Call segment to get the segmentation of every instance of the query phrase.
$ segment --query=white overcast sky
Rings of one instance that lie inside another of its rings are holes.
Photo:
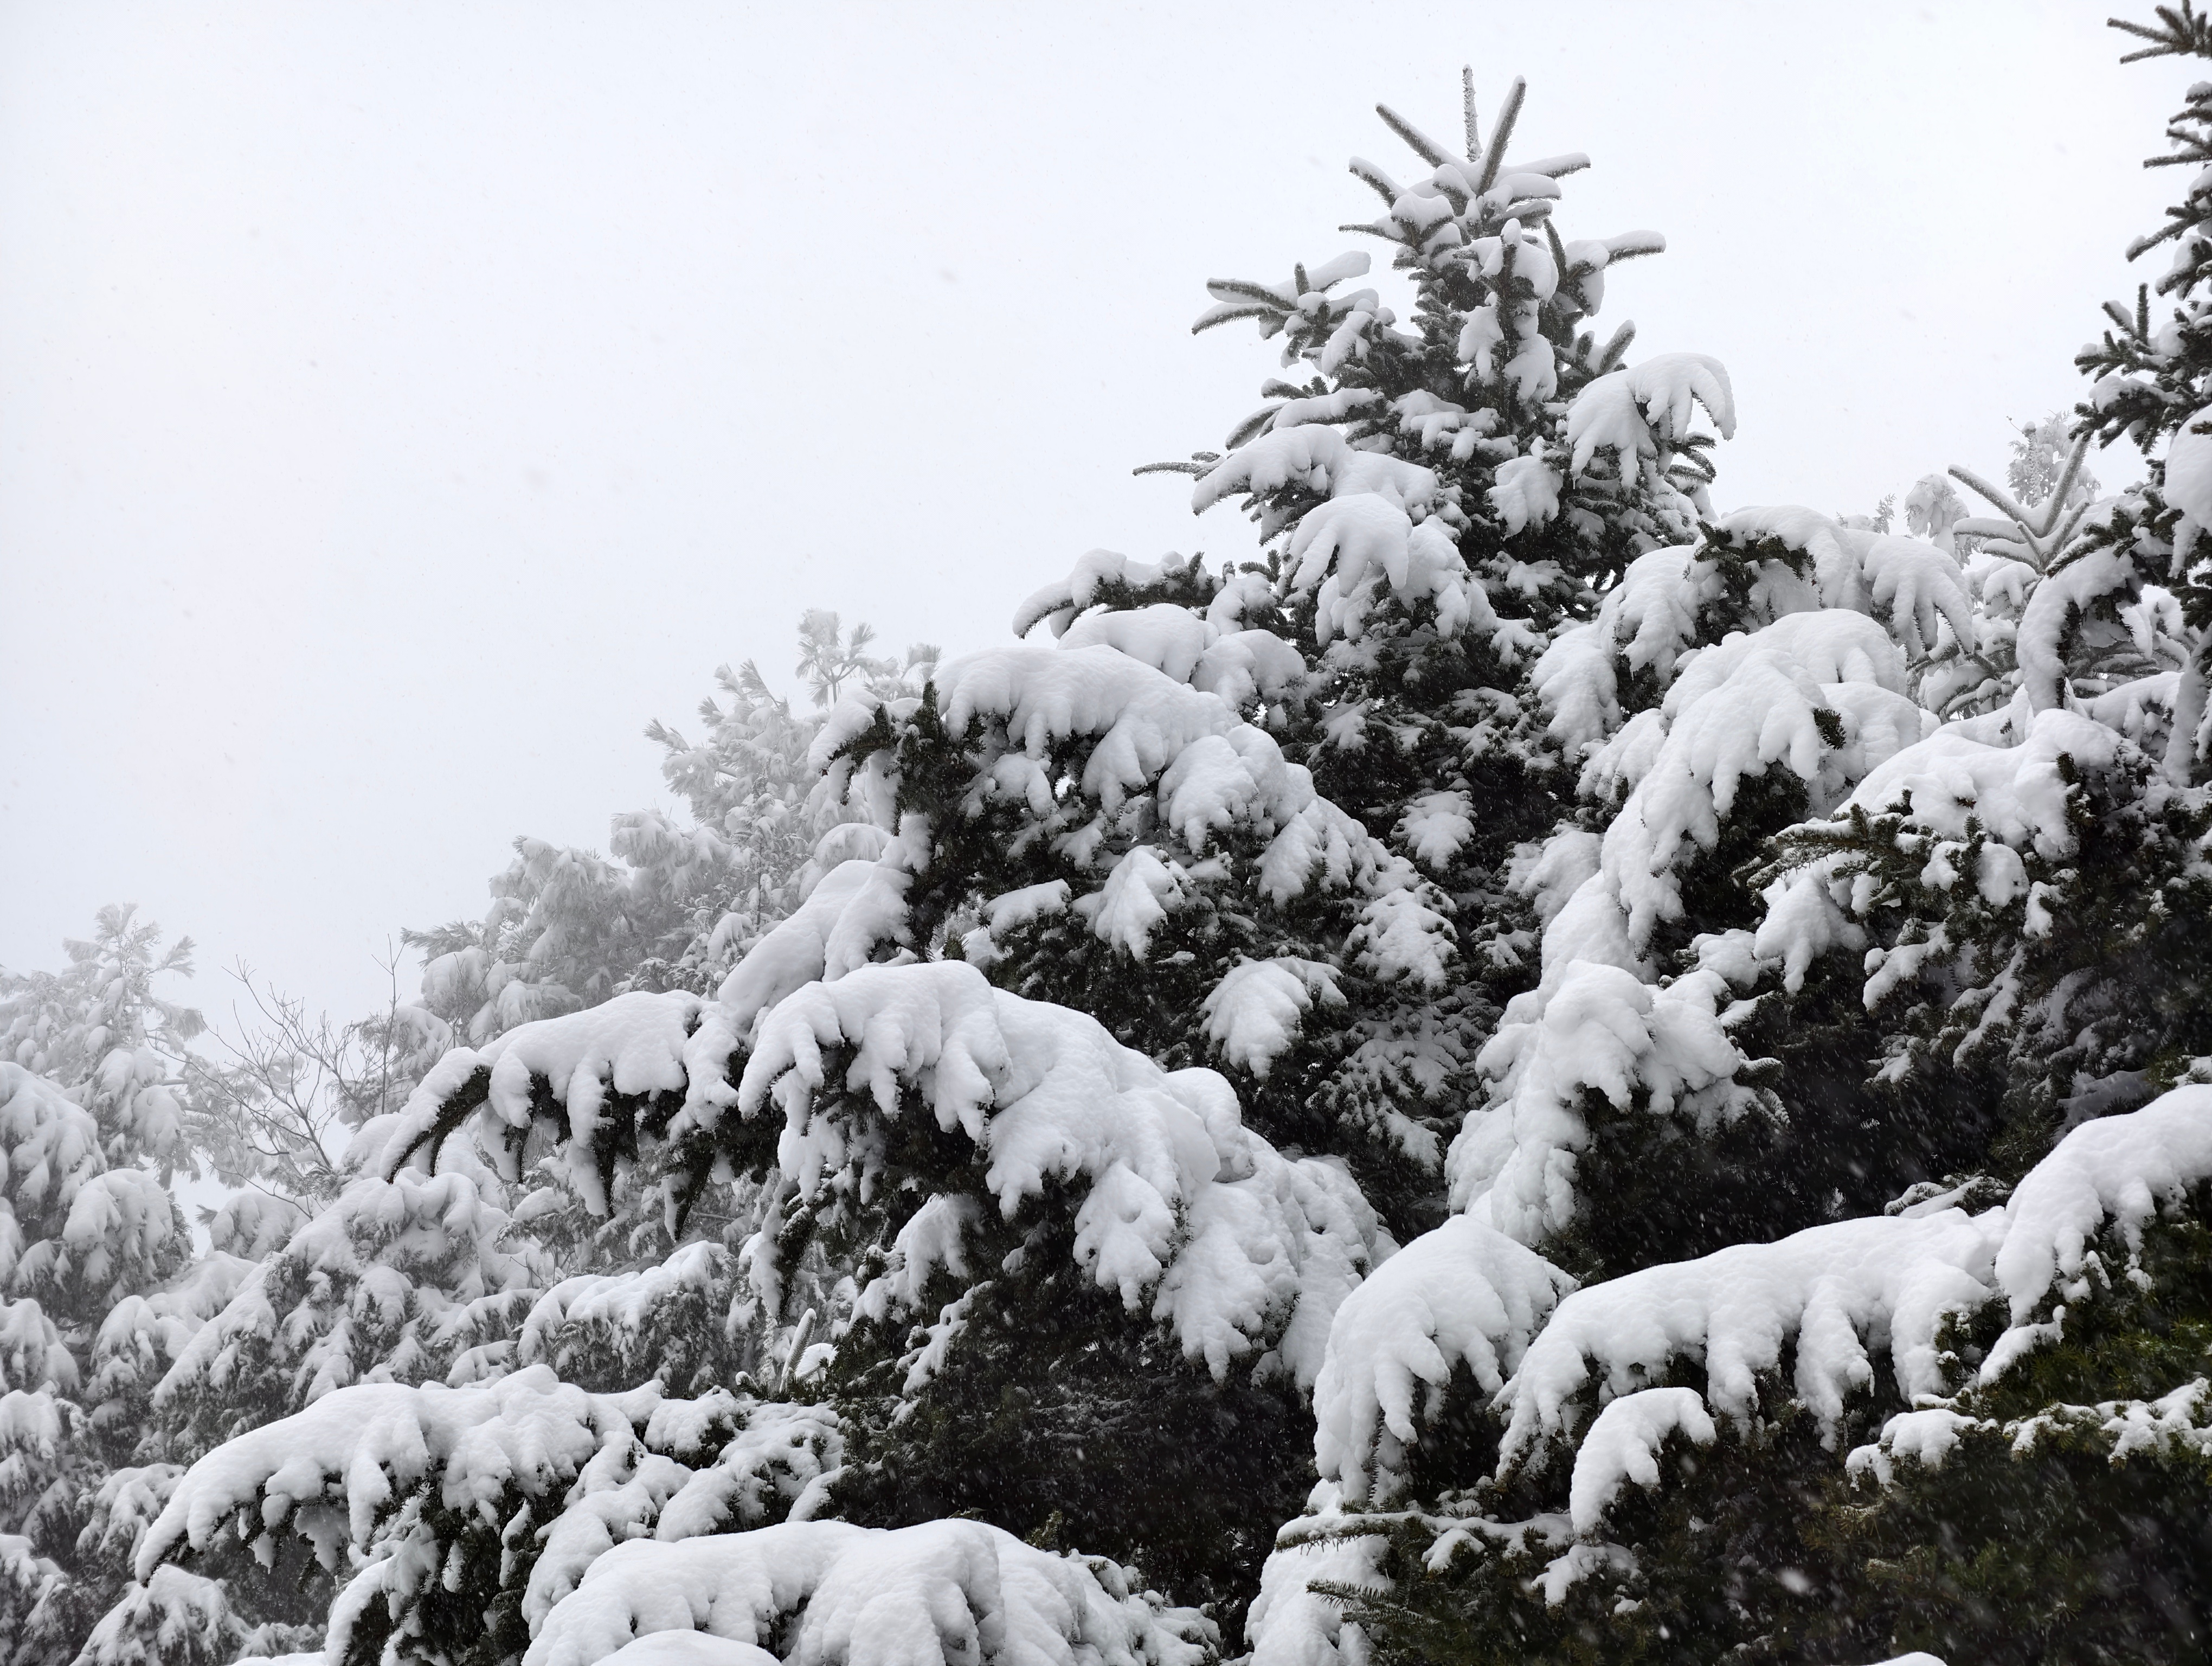
[[[1189,336],[1209,276],[1276,277],[1361,242],[1334,228],[1374,211],[1346,157],[1413,171],[1370,110],[1379,99],[1448,137],[1467,61],[1490,108],[1516,72],[1532,82],[1516,155],[1589,151],[1560,214],[1570,235],[1656,228],[1671,250],[1612,279],[1606,321],[1637,320],[1639,352],[1699,350],[1730,368],[1741,418],[1716,496],[1857,510],[1950,461],[2001,466],[2008,429],[2076,397],[2070,356],[2134,278],[2122,252],[2179,182],[2141,169],[2189,72],[2169,64],[2121,70],[2106,4],[1610,4],[746,5],[7,2],[0,4],[0,965],[54,965],[101,902],[123,899],[203,944],[197,999],[224,1005],[217,969],[238,956],[342,1016],[374,1005],[386,933],[477,912],[516,833],[604,848],[610,813],[664,799],[646,721],[688,722],[718,663],[752,658],[787,687],[796,616],[815,605],[955,651],[1003,640],[1012,605],[1091,547],[1231,554],[1250,544],[1232,510],[1194,522],[1176,477],[1131,478],[1130,465],[1219,443],[1275,364],[1246,328]]]

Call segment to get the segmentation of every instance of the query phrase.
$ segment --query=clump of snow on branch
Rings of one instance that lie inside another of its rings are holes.
[[[1212,1622],[1132,1587],[1128,1576],[1111,1561],[1040,1551],[984,1523],[953,1519],[887,1530],[836,1522],[794,1522],[740,1534],[622,1546],[596,1561],[574,1592],[554,1609],[525,1657],[526,1666],[592,1666],[659,1633],[694,1632],[762,1651],[775,1646],[788,1662],[887,1666],[906,1662],[1041,1663],[1053,1666],[1199,1666],[1216,1653]],[[671,1659],[748,1659],[755,1656],[708,1652]]]
[[[837,1176],[837,1190],[866,1195],[883,1160],[877,1137],[836,1096],[842,1088],[884,1119],[923,1113],[979,1147],[987,1201],[1008,1219],[1050,1185],[1076,1188],[1075,1256],[1091,1280],[1134,1311],[1147,1310],[1218,1377],[1246,1355],[1310,1384],[1336,1308],[1386,1241],[1344,1170],[1317,1159],[1287,1159],[1241,1124],[1233,1091],[1211,1070],[1167,1072],[1116,1043],[1089,1016],[997,991],[970,965],[950,963],[864,969],[790,996],[765,1019],[740,1085],[739,1110],[751,1116],[772,1102],[784,1115],[776,1160],[805,1198]],[[892,1269],[860,1292],[859,1310],[872,1313],[908,1304],[938,1264],[958,1270],[961,1219],[939,1210],[915,1214],[895,1243]],[[750,1250],[757,1279],[781,1277],[774,1243],[763,1235]],[[842,1076],[831,1077],[826,1053],[850,1049]]]
[[[593,1562],[616,1543],[656,1531],[675,1538],[812,1511],[842,1450],[834,1412],[744,1400],[719,1390],[699,1401],[667,1400],[653,1384],[618,1395],[592,1395],[536,1365],[481,1386],[459,1389],[374,1384],[337,1390],[301,1412],[236,1437],[188,1468],[136,1551],[135,1572],[142,1586],[162,1578],[167,1560],[239,1529],[264,1558],[286,1529],[308,1541],[325,1569],[349,1575],[331,1612],[331,1649],[341,1656],[365,1612],[391,1603],[397,1611],[465,1552],[450,1523],[484,1515],[501,1524],[536,1519],[519,1568],[511,1554],[491,1572],[501,1583],[523,1582],[522,1612],[532,1632]]]
[[[1351,1504],[1364,1503],[1372,1486],[1385,1504],[1406,1449],[1419,1435],[1418,1412],[1431,1414],[1456,1371],[1466,1368],[1486,1395],[1498,1392],[1573,1280],[1523,1245],[1463,1214],[1418,1238],[1377,1268],[1338,1309],[1315,1391],[1316,1468]]]
[[[2027,1173],[2004,1207],[1974,1214],[1938,1205],[1813,1227],[1770,1244],[1737,1244],[1695,1261],[1660,1264],[1567,1293],[1537,1330],[1496,1399],[1507,1420],[1500,1468],[1540,1462],[1556,1446],[1577,1453],[1576,1527],[1588,1531],[1624,1479],[1641,1479],[1646,1454],[1674,1429],[1701,1444],[1710,1437],[1705,1414],[1740,1427],[1758,1413],[1759,1384],[1788,1371],[1787,1389],[1832,1441],[1851,1402],[1869,1390],[1929,1408],[1899,1414],[1856,1466],[1878,1468],[1899,1450],[1939,1463],[1966,1423],[1939,1402],[1971,1383],[1995,1383],[2027,1354],[2063,1335],[2065,1306],[2093,1293],[2094,1251],[2111,1234],[2131,1263],[2150,1222],[2212,1177],[2212,1085],[2173,1089],[2143,1110],[2090,1122],[2073,1131]],[[1944,1325],[1996,1305],[2008,1323],[1977,1370],[1947,1351]],[[1386,1265],[1369,1288],[1382,1292],[1445,1253],[1428,1235]],[[1651,1399],[1655,1387],[1684,1360],[1700,1364],[1705,1384],[1696,1406]],[[1362,1370],[1371,1341],[1350,1318],[1343,1327],[1348,1364],[1332,1355],[1322,1369],[1325,1387]],[[2120,1409],[2110,1416],[2128,1427],[2172,1425],[2174,1414]],[[1614,1447],[1590,1448],[1604,1430]]]
[[[1594,379],[1577,396],[1569,412],[1567,436],[1573,471],[1582,473],[1601,449],[1614,452],[1620,474],[1632,475],[1645,462],[1677,446],[1690,432],[1696,406],[1703,406],[1723,439],[1734,436],[1735,416],[1731,385],[1721,362],[1705,355],[1674,352]]]
[[[1632,1481],[1648,1490],[1660,1484],[1659,1457],[1666,1440],[1678,1437],[1698,1446],[1711,1445],[1718,1435],[1701,1395],[1692,1389],[1676,1387],[1641,1389],[1618,1396],[1606,1404],[1583,1434],[1576,1452],[1570,1488],[1570,1519],[1577,1534],[1595,1532],[1625,1484]]]

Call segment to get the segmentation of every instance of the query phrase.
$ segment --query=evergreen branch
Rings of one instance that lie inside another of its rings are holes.
[[[1483,159],[1472,65],[1462,65],[1462,97],[1464,137],[1467,161],[1479,167]]]
[[[1401,193],[1389,176],[1375,165],[1360,157],[1353,156],[1348,163],[1348,171],[1377,192],[1387,206],[1393,206]]]
[[[1506,149],[1525,98],[1527,83],[1524,77],[1516,77],[1507,94],[1491,140],[1476,190],[1478,193],[1487,192],[1496,182]]]
[[[2030,564],[2040,571],[2051,570],[2052,556],[2065,545],[2088,512],[2087,503],[2068,507],[2067,500],[2079,477],[2093,435],[2086,429],[2078,435],[2059,479],[2049,496],[2033,510],[2023,507],[2014,497],[1961,465],[1953,465],[1948,472],[1999,510],[2015,527],[2032,557]]]
[[[1541,159],[1532,162],[1527,161],[1514,164],[1509,172],[1516,174],[1531,174],[1554,179],[1588,169],[1592,165],[1587,153],[1573,152]]]
[[[2130,262],[2161,244],[2176,237],[2192,224],[2191,221],[2176,220],[2157,232],[2146,234],[2131,241],[2126,249],[2126,257]],[[2168,213],[2179,213],[2171,209]]]
[[[1253,413],[1237,426],[1224,442],[1225,449],[1234,450],[1267,429],[1271,424],[1275,415],[1282,407],[1279,403],[1271,403]]]
[[[1191,333],[1195,334],[1223,324],[1246,318],[1276,318],[1281,316],[1285,309],[1277,305],[1264,305],[1255,302],[1235,302],[1220,305],[1207,310],[1191,325]]]
[[[1453,161],[1449,153],[1386,105],[1377,103],[1375,110],[1385,125],[1424,161],[1434,167],[1443,167]]]
[[[1273,287],[1247,280],[1207,280],[1205,288],[1218,300],[1226,301],[1234,299],[1243,299],[1263,303],[1277,311],[1290,311],[1291,301]]]
[[[2184,0],[2179,9],[2160,5],[2153,9],[2164,26],[2163,29],[2118,18],[2107,18],[2107,26],[2153,44],[2121,57],[2122,64],[2166,56],[2212,57],[2212,26],[2195,13],[2191,0]]]
[[[1210,471],[1210,465],[1185,461],[1165,461],[1139,465],[1131,470],[1133,476],[1141,476],[1156,473],[1174,472],[1201,477]]]
[[[1415,246],[1391,222],[1379,221],[1375,222],[1340,224],[1336,228],[1340,231],[1372,235],[1410,249]]]

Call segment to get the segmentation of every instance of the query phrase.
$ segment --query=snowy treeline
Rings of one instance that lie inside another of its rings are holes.
[[[1723,367],[1597,326],[1614,266],[1662,250],[1654,232],[1572,237],[1559,221],[1578,155],[1510,161],[1520,83],[1485,128],[1470,90],[1451,144],[1381,112],[1416,159],[1403,179],[1355,161],[1411,313],[1385,305],[1361,252],[1212,290],[1200,328],[1250,321],[1281,356],[1259,409],[1186,464],[1197,511],[1234,501],[1260,524],[1265,559],[1232,570],[1095,550],[1016,607],[1004,646],[879,660],[826,616],[802,632],[814,713],[727,672],[700,745],[655,726],[684,815],[617,818],[612,860],[524,841],[484,919],[422,934],[423,1000],[357,1029],[335,1125],[234,1122],[292,1081],[264,1049],[219,1072],[193,1061],[198,1017],[156,995],[158,939],[117,911],[64,972],[0,990],[0,1630],[14,1662],[669,1663],[1087,1662],[1364,1666],[1370,1660],[2196,1659],[2212,1639],[2212,873],[2205,660],[2212,618],[2212,83],[2193,88],[2162,160],[2202,172],[2136,251],[2172,259],[2081,353],[2079,407],[2024,430],[2002,487],[1960,468],[1869,517],[1716,503],[1717,448],[1738,418]],[[196,1246],[166,1182],[195,1159],[244,1183]],[[2130,29],[2149,55],[2212,56],[2212,27],[2186,7]],[[2142,482],[2100,496],[2084,460],[2096,446],[2140,452]]]

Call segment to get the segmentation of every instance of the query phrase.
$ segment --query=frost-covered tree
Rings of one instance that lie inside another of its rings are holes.
[[[2195,1659],[2210,1635],[2212,1041],[2205,1037],[2204,526],[2212,526],[2212,438],[2196,291],[2212,195],[2175,210],[2177,319],[2118,308],[2072,423],[2024,435],[2005,487],[1958,468],[1914,489],[1906,530],[1791,508],[1716,508],[1708,441],[1735,421],[1720,367],[1688,355],[1634,364],[1587,329],[1611,264],[1658,240],[1568,241],[1551,223],[1565,159],[1506,161],[1520,92],[1455,155],[1386,112],[1429,173],[1405,188],[1360,162],[1415,300],[1402,325],[1347,258],[1215,291],[1207,324],[1252,318],[1297,375],[1192,473],[1199,507],[1237,497],[1261,520],[1263,558],[1238,572],[1095,552],[1017,610],[1015,645],[893,667],[826,616],[803,633],[817,719],[744,691],[700,749],[664,739],[701,829],[745,827],[757,912],[674,960],[622,937],[630,871],[541,852],[527,906],[438,963],[454,1046],[353,1136],[336,1198],[274,1242],[145,1395],[186,1467],[107,1488],[94,1523],[136,1575],[94,1629],[99,1659],[325,1613],[331,1660],[562,1663],[1079,1659],[1189,1666],[1243,1646],[1257,1666],[1410,1661]],[[2126,433],[2145,451],[2146,482],[2098,500],[2085,452]],[[2212,56],[2212,27],[2186,5],[2141,28],[2154,52]],[[0,1540],[0,1602],[40,1590],[48,1565]],[[2210,91],[2173,128],[2179,160],[2212,163]]]
[[[1957,1659],[2190,1658],[2211,1633],[2203,1405],[2212,1104],[2200,1086],[2203,964],[2201,623],[2190,613],[2189,423],[2206,394],[2189,354],[2202,205],[2192,197],[2158,240],[2179,240],[2180,317],[2154,328],[2143,300],[2081,362],[2097,380],[2052,480],[2008,491],[1954,470],[1996,513],[1965,518],[1932,486],[1911,507],[1922,544],[1770,510],[1721,516],[1692,550],[1644,556],[1589,629],[1644,687],[1554,661],[1558,719],[1586,726],[1583,824],[1556,833],[1528,876],[1547,910],[1543,979],[1485,1050],[1498,1085],[1452,1153],[1462,1216],[1391,1259],[1341,1307],[1316,1395],[1319,1489],[1271,1564],[1255,1618],[1258,1658],[1863,1658],[1926,1648]],[[2079,489],[2085,445],[2129,431],[2151,464],[2145,486],[2092,505]],[[2185,6],[2139,29],[2159,52],[2212,55],[2212,28]],[[2203,164],[2204,109],[2175,125],[2177,160]],[[1887,627],[1846,666],[1855,613]]]
[[[172,1165],[182,1158],[185,1089],[181,1073],[188,1044],[206,1028],[200,1012],[168,1000],[154,988],[157,978],[191,976],[193,945],[189,937],[162,948],[159,926],[137,921],[133,905],[110,905],[99,911],[93,937],[64,942],[70,965],[59,973],[0,974],[0,1055],[58,1085],[92,1114],[99,1126],[101,1152],[112,1161]]]
[[[1387,1215],[1403,1228],[1435,1218],[1439,1164],[1499,1003],[1527,981],[1533,923],[1506,884],[1516,846],[1550,824],[1563,761],[1530,715],[1530,672],[1554,633],[1588,615],[1630,559],[1692,528],[1711,468],[1698,407],[1725,433],[1735,419],[1725,373],[1711,359],[1678,355],[1628,366],[1629,327],[1601,343],[1590,329],[1611,264],[1664,246],[1651,232],[1565,242],[1553,222],[1559,179],[1587,165],[1578,155],[1513,163],[1506,153],[1523,94],[1517,82],[1485,143],[1469,87],[1465,155],[1452,155],[1387,108],[1382,118],[1431,171],[1403,187],[1364,161],[1352,168],[1387,208],[1364,231],[1387,240],[1415,296],[1404,326],[1370,289],[1346,289],[1369,269],[1359,252],[1300,268],[1281,284],[1220,282],[1199,328],[1251,318],[1307,381],[1273,380],[1223,454],[1165,466],[1196,475],[1194,508],[1240,498],[1262,528],[1266,560],[1221,575],[1176,556],[1152,564],[1097,551],[1016,612],[1025,648],[955,665],[918,710],[881,708],[866,731],[834,718],[828,735],[914,839],[908,922],[915,946],[956,942],[1008,987],[1093,1012],[1162,1061],[1223,1067],[1269,1137],[1346,1156]]]
[[[189,1079],[189,1042],[204,1027],[197,1012],[167,998],[164,979],[190,975],[190,940],[162,947],[159,928],[121,906],[101,909],[93,937],[65,944],[70,963],[63,972],[8,975],[0,987],[0,1633],[24,1663],[67,1660],[125,1583],[132,1526],[178,1473],[151,1408],[155,1386],[200,1324],[232,1297],[250,1266],[222,1243],[199,1256],[168,1184],[199,1122]]]
[[[2100,492],[2094,473],[2081,468],[2075,459],[2075,422],[2071,413],[2053,411],[2039,422],[2021,424],[2006,467],[2006,484],[2010,495],[2024,506],[2033,509],[2056,494],[2074,503],[2094,502]]]

